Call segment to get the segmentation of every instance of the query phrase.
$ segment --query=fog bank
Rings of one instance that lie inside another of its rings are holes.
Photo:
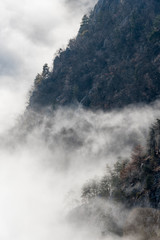
[[[145,143],[149,128],[154,121],[160,116],[160,103],[156,102],[154,105],[150,106],[129,107],[122,110],[112,111],[107,113],[87,111],[81,108],[73,109],[60,108],[55,112],[51,112],[47,115],[43,115],[31,112],[27,113],[20,119],[15,128],[1,135],[0,142],[0,218],[1,229],[0,230],[0,237],[4,240],[20,240],[24,239],[35,240],[53,239],[60,240],[68,239],[73,240],[104,239],[111,240],[120,238],[117,236],[112,236],[106,226],[106,231],[109,235],[103,236],[99,225],[94,223],[97,221],[96,212],[92,214],[96,220],[91,222],[87,225],[81,227],[79,221],[79,217],[74,216],[74,223],[69,220],[68,216],[75,207],[81,206],[81,189],[84,183],[90,179],[102,176],[106,170],[106,165],[113,166],[114,163],[130,157],[133,146],[139,143]],[[112,210],[114,217],[118,216],[120,222],[124,220],[120,219],[123,207],[114,205],[114,203],[109,203],[105,202],[100,204],[102,210],[106,212]]]

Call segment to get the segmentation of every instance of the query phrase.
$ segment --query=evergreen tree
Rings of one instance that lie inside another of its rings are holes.
[[[85,32],[83,31],[87,31],[88,27],[89,19],[87,15],[84,15],[82,19],[82,21],[80,27],[79,33],[82,34]]]
[[[49,68],[47,63],[45,63],[43,67],[42,76],[44,77],[48,76],[49,72]]]

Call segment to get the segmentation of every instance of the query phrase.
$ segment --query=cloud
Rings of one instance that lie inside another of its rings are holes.
[[[2,46],[5,44],[1,44],[0,55],[0,76],[14,76],[18,74],[19,73],[19,69],[22,67],[21,64],[21,59],[13,52],[8,49],[7,50],[7,46]]]
[[[1,239],[8,240],[17,240],[28,239],[32,240],[55,239],[61,240],[65,239],[77,239],[81,240],[94,239],[92,240],[101,239],[101,232],[104,222],[100,220],[98,227],[94,226],[104,210],[106,214],[112,210],[114,219],[121,216],[121,207],[112,203],[94,203],[96,207],[91,206],[91,213],[94,219],[87,225],[80,227],[80,214],[74,213],[74,223],[68,219],[68,215],[71,209],[81,205],[81,189],[84,183],[90,179],[102,176],[106,170],[106,164],[112,166],[116,160],[120,161],[130,156],[132,148],[139,141],[145,144],[149,128],[156,118],[160,117],[159,104],[157,101],[154,105],[150,106],[129,107],[120,111],[114,111],[106,113],[101,111],[97,112],[87,111],[81,108],[73,109],[60,108],[56,112],[52,112],[47,109],[48,115],[44,114],[31,112],[26,112],[19,121],[13,130],[5,133],[0,139],[0,153],[1,157],[0,164],[0,222],[1,226],[0,233]],[[109,234],[106,240],[121,239],[117,236],[111,236],[109,226],[105,221],[105,228]],[[123,225],[120,219],[119,224]]]
[[[78,0],[80,1],[72,0],[64,0],[66,4],[67,6],[68,4],[68,7],[77,12],[80,9],[84,11],[84,9],[91,10],[96,3],[98,1],[94,0],[89,1],[87,0]]]
[[[86,10],[86,1],[76,1],[77,3],[71,11],[71,4],[66,4],[64,0],[13,0],[0,0],[0,13],[1,17],[0,28],[0,88],[3,93],[0,97],[1,107],[0,105],[1,113],[0,120],[2,129],[7,127],[5,119],[10,119],[13,114],[15,119],[25,107],[29,90],[30,89],[36,75],[42,71],[43,64],[47,62],[51,67],[52,65],[53,57],[57,50],[64,47],[68,43],[69,39],[75,37],[79,27],[82,16]],[[88,3],[92,3],[92,0],[88,0]],[[8,128],[12,125],[8,122]],[[74,9],[74,8],[76,8],[76,15]],[[15,105],[13,107],[7,107]]]
[[[1,0],[0,5],[1,20],[0,25],[0,66],[1,70],[0,79],[0,110],[1,114],[0,121],[0,208],[0,239],[5,240],[46,240],[54,239],[58,240],[69,239],[84,240],[100,238],[99,231],[92,231],[95,227],[94,223],[82,229],[76,228],[68,219],[69,210],[81,204],[81,187],[89,179],[103,175],[106,164],[113,165],[115,161],[129,157],[133,146],[138,141],[145,143],[149,127],[154,120],[160,116],[159,105],[158,101],[152,106],[143,106],[127,108],[121,111],[113,111],[109,113],[86,111],[80,108],[76,110],[70,109],[59,109],[53,113],[48,110],[49,114],[25,113],[21,120],[17,121],[17,116],[24,111],[26,102],[26,95],[37,73],[41,71],[43,64],[48,61],[50,65],[55,51],[66,44],[68,40],[76,35],[82,15],[95,1],[35,0]],[[14,129],[7,131],[14,123],[18,123]],[[113,206],[104,204],[104,208]],[[112,235],[106,240],[113,240]],[[115,235],[113,239],[119,239]]]

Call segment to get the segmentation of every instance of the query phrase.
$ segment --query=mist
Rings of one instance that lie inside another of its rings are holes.
[[[0,30],[0,113],[1,111],[0,120],[0,130],[1,134],[5,130],[14,125],[15,122],[18,115],[24,111],[28,100],[28,93],[31,88],[37,73],[41,73],[44,64],[47,63],[52,68],[52,62],[55,55],[59,48],[65,48],[69,40],[70,39],[75,37],[78,31],[83,14],[89,11],[94,5],[96,1],[92,0],[66,1],[68,0],[21,0],[1,0],[0,5],[0,13],[1,17]]]
[[[0,5],[1,20],[0,27],[0,113],[0,227],[0,239],[5,240],[62,240],[66,239],[73,240],[100,240],[105,239],[110,240],[117,239],[136,240],[132,237],[126,238],[113,234],[110,230],[109,216],[116,221],[119,226],[124,226],[126,217],[128,213],[124,206],[118,204],[97,199],[89,205],[90,217],[86,216],[86,209],[81,197],[83,185],[92,179],[101,178],[107,170],[106,165],[113,167],[114,163],[130,158],[131,152],[134,146],[140,143],[145,146],[150,126],[160,115],[160,101],[149,106],[145,105],[132,106],[119,110],[114,110],[109,112],[85,110],[80,106],[76,108],[60,108],[55,111],[48,107],[44,113],[38,113],[26,110],[28,93],[31,88],[37,73],[41,73],[43,64],[47,62],[52,68],[52,61],[58,49],[66,46],[70,38],[74,38],[78,30],[82,16],[94,6],[97,0],[31,0],[14,0],[1,0]],[[101,213],[105,213],[105,219],[101,218]]]
[[[84,110],[81,106],[76,109],[70,108],[60,108],[53,112],[51,109],[47,109],[47,114],[36,113],[31,111],[26,113],[19,118],[14,128],[1,134],[0,141],[0,220],[1,227],[0,232],[1,239],[8,240],[14,240],[31,239],[29,240],[54,239],[60,240],[67,239],[74,240],[103,239],[112,240],[121,238],[111,233],[108,226],[107,216],[104,223],[100,217],[102,212],[110,213],[115,220],[122,226],[126,218],[127,211],[124,207],[111,202],[100,200],[95,201],[90,207],[91,213],[91,217],[86,223],[81,196],[81,191],[84,184],[91,179],[95,179],[101,177],[106,171],[106,165],[112,167],[116,161],[121,161],[129,157],[134,146],[140,143],[145,146],[148,132],[151,125],[160,115],[160,103],[156,102],[153,106],[131,106],[122,110],[116,110],[105,113],[101,111],[93,112],[88,110]],[[103,237],[102,230],[104,225],[107,234]]]

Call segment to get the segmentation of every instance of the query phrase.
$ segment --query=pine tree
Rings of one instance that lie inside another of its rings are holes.
[[[82,21],[80,27],[79,33],[82,34],[86,31],[87,31],[88,27],[89,19],[87,15],[84,15],[82,19]]]
[[[42,74],[43,77],[47,77],[49,73],[49,68],[47,62],[45,65],[44,63]]]

